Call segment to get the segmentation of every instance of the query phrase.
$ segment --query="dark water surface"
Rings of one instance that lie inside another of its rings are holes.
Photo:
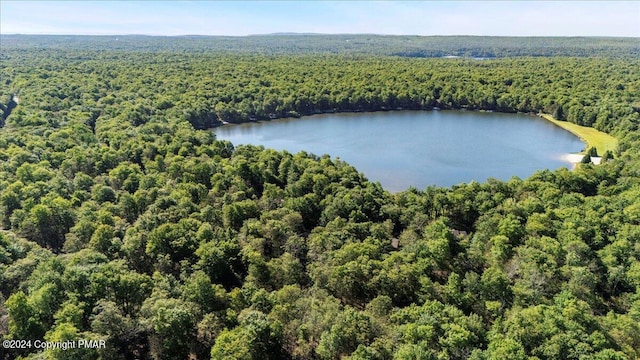
[[[571,166],[561,155],[582,150],[584,145],[577,137],[547,121],[531,115],[491,113],[464,111],[393,111],[391,112],[326,114],[293,119],[283,119],[264,122],[222,126],[214,130],[218,139],[230,140],[234,145],[253,144],[295,153],[303,150],[318,155],[328,154],[349,163],[365,174],[369,180],[378,181],[389,191],[401,191],[413,186],[421,190],[430,185],[448,186],[474,180],[481,182],[491,177],[506,180],[514,176],[526,178],[538,170]]]

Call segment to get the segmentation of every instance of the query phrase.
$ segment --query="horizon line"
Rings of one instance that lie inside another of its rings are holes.
[[[157,34],[132,33],[122,34],[88,34],[76,33],[72,34],[56,33],[4,33],[0,32],[0,36],[73,36],[110,37],[119,36],[130,37],[135,36],[172,38],[183,37],[213,37],[242,38],[264,36],[373,36],[396,37],[471,37],[518,38],[615,38],[640,39],[640,36],[593,35],[482,35],[460,34],[436,35],[402,34],[366,33],[325,33],[303,32],[285,32],[261,33],[242,35],[226,35],[194,34],[165,35]]]

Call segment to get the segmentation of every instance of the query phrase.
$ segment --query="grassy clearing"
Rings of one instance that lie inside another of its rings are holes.
[[[618,140],[612,136],[590,127],[582,126],[564,121],[555,120],[551,115],[545,114],[540,114],[541,117],[570,132],[579,137],[587,145],[585,150],[591,147],[596,147],[599,155],[603,154],[608,150],[615,152],[618,145]]]

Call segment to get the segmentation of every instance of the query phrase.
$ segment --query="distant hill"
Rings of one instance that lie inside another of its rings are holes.
[[[332,53],[365,54],[410,57],[439,57],[452,56],[488,58],[495,57],[534,56],[570,56],[585,57],[594,56],[617,57],[640,57],[640,38],[594,37],[494,37],[472,36],[402,36],[359,34],[341,34],[337,35],[283,33],[279,34],[255,35],[238,37],[224,36],[202,36],[198,35],[176,36],[117,35],[107,36],[63,35],[0,35],[2,50],[39,48],[46,49],[110,51],[163,52],[218,52],[256,54],[328,54]]]

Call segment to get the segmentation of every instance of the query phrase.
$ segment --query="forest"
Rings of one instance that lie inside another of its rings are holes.
[[[340,36],[319,36],[311,44],[295,41],[296,35],[271,35],[263,47],[250,48],[260,38],[224,39],[131,36],[118,43],[102,37],[2,36],[0,55],[0,265],[0,359],[640,359],[640,62],[637,39],[587,38],[582,43],[563,39],[546,39],[461,38],[445,46],[432,38],[420,39],[410,55],[404,37],[368,37],[398,44],[390,47],[366,43],[367,35],[357,36],[365,45],[351,52]],[[430,110],[434,108],[551,114],[554,118],[604,131],[619,139],[619,147],[603,165],[582,164],[576,169],[543,170],[526,179],[495,180],[390,193],[346,163],[327,154],[291,153],[216,140],[211,128],[221,124],[340,111]],[[35,342],[61,343],[70,340],[105,340],[101,348],[42,349]]]
[[[0,35],[0,39],[5,47],[27,49],[36,49],[79,50],[100,52],[113,50],[129,52],[158,53],[184,52],[195,53],[220,53],[276,55],[313,54],[353,54],[410,57],[441,57],[450,56],[473,57],[544,56],[611,57],[621,57],[640,56],[640,45],[637,38],[619,37],[510,37],[468,36],[411,36],[360,34],[344,34],[282,33],[245,36],[212,36],[190,35],[173,37],[169,36],[122,35],[112,36],[64,35]]]

